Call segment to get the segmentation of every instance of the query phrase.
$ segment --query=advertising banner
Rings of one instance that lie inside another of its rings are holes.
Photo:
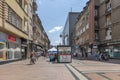
[[[58,62],[72,62],[71,49],[71,47],[70,46],[66,46],[62,45],[64,46],[57,46],[58,52]]]

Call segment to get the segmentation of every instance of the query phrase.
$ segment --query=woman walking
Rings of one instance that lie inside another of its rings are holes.
[[[35,53],[34,50],[30,56],[30,64],[35,64],[36,59],[35,54]]]

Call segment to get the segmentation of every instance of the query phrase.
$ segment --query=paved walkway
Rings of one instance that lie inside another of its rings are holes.
[[[119,60],[112,60],[107,62],[103,62],[91,60],[78,60],[74,59],[73,58],[72,63],[68,64],[60,63],[51,63],[47,60],[49,59],[44,59],[42,56],[36,63],[35,65],[29,65],[29,60],[27,60],[19,61],[7,64],[1,65],[0,66],[0,80],[120,80],[120,67]]]
[[[120,80],[120,63],[119,65],[120,60],[116,60],[112,59],[111,61],[104,62],[89,60],[73,60],[73,62],[71,64],[73,67],[74,68],[78,71],[80,71],[78,72],[82,74],[89,80]],[[116,64],[117,63],[119,64]]]
[[[49,62],[45,59],[41,57],[36,63],[35,65],[29,65],[29,60],[20,61],[7,64],[1,65],[0,66],[0,80],[75,80],[71,73],[69,71],[65,66],[64,64],[56,64],[58,63],[53,64]]]

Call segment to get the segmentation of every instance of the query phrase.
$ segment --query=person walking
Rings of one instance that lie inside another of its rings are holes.
[[[95,54],[96,61],[97,60],[99,60],[99,52],[98,50]]]
[[[33,51],[30,56],[30,64],[35,64],[36,59],[35,54],[35,52]]]

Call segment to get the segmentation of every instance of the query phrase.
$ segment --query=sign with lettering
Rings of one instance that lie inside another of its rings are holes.
[[[8,35],[8,41],[12,42],[16,42],[16,37],[12,36],[13,35]]]

